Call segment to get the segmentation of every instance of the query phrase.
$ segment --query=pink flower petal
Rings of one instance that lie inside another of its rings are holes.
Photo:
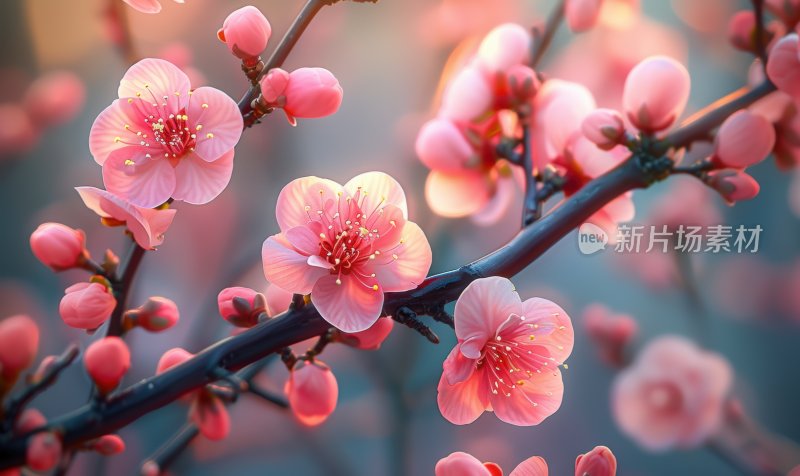
[[[307,262],[307,257],[293,250],[291,245],[282,234],[278,234],[267,238],[262,247],[262,257],[265,276],[269,282],[289,292],[301,294],[307,294],[311,292],[317,280],[329,274],[328,270],[311,266]]]
[[[194,153],[190,153],[180,159],[174,170],[177,182],[172,196],[176,199],[199,205],[207,203],[217,197],[225,188],[228,184],[232,175],[234,154],[234,150],[232,149],[211,163],[207,162]]]
[[[455,452],[439,460],[435,467],[435,476],[491,476],[490,472],[480,461],[470,454],[462,452]]]
[[[359,188],[363,190],[362,194],[363,200],[360,205],[363,212],[367,214],[371,214],[375,210],[382,206],[389,205],[394,205],[402,210],[404,219],[408,217],[408,209],[405,194],[400,184],[392,177],[386,173],[373,171],[360,174],[348,181],[344,186],[345,191],[351,196],[354,196]]]
[[[432,262],[432,252],[426,236],[419,226],[412,222],[408,222],[403,226],[401,244],[397,245],[389,256],[384,255],[383,257],[389,259],[388,263],[370,267],[385,292],[397,292],[416,288],[426,277]]]
[[[464,169],[466,164],[473,155],[473,149],[463,134],[453,122],[446,119],[435,119],[428,122],[422,127],[416,140],[415,149],[418,156],[422,163],[430,169],[448,172],[457,172]]]
[[[214,88],[208,87],[201,87],[192,92],[187,112],[191,126],[196,129],[199,124],[202,128],[197,131],[197,140],[195,148],[195,153],[204,160],[210,162],[214,161],[232,149],[239,141],[243,128],[243,120],[237,105],[228,95]]]
[[[525,323],[532,323],[538,327],[530,333],[536,336],[536,343],[546,347],[551,357],[555,359],[556,363],[562,363],[568,358],[572,351],[574,343],[574,333],[571,321],[566,312],[558,305],[548,300],[540,298],[532,298],[522,302],[522,314],[525,318]]]
[[[285,231],[297,226],[306,225],[319,210],[328,211],[334,204],[334,199],[343,188],[333,181],[313,176],[309,176],[293,180],[282,189],[277,200],[276,209],[276,216],[280,229]]]
[[[540,373],[536,373],[522,384],[507,392],[501,387],[497,394],[490,394],[489,398],[494,412],[499,419],[507,423],[520,426],[538,425],[545,419],[557,411],[561,404],[564,390],[561,374],[558,368],[543,367]],[[487,381],[483,384],[488,386],[491,382]]]
[[[493,97],[489,83],[482,72],[477,67],[467,67],[458,73],[444,92],[442,100],[441,113],[444,117],[458,121],[470,121],[485,113],[491,105]]]
[[[342,275],[340,279],[335,275],[328,275],[319,279],[314,286],[311,295],[312,302],[322,317],[339,330],[350,333],[362,331],[372,326],[379,317],[383,306],[384,296],[381,288],[375,289],[357,279],[352,275]]]
[[[457,346],[452,349],[450,353],[443,363],[443,378],[446,379],[448,385],[454,385],[463,382],[471,377],[477,368],[475,359],[465,357],[459,347]]]
[[[103,165],[111,153],[117,150],[126,148],[132,145],[140,146],[141,139],[136,134],[125,129],[125,125],[129,125],[132,129],[140,130],[145,128],[140,127],[143,122],[135,109],[125,101],[114,100],[111,105],[102,111],[95,120],[91,128],[89,138],[89,148],[94,159],[99,165]],[[154,155],[157,149],[153,151]]]
[[[522,303],[512,283],[508,279],[497,277],[491,277],[474,281],[464,290],[456,303],[455,310],[455,332],[460,342],[475,337],[482,339],[484,343],[489,339],[495,337],[496,330],[508,319],[511,314],[522,315]]]
[[[122,0],[133,8],[141,12],[151,14],[159,13],[161,10],[161,3],[157,0]]]
[[[462,173],[454,174],[449,174],[433,170],[428,176],[425,186],[425,194],[428,205],[436,214],[446,217],[462,217],[475,213],[484,207],[490,198],[490,185],[487,177],[476,171],[467,170]]]
[[[623,103],[624,109],[629,119],[638,129],[648,133],[652,133],[667,129],[676,121],[683,111],[689,98],[691,86],[691,80],[689,74],[683,65],[670,57],[662,56],[654,56],[646,59],[635,66],[628,75],[625,82],[623,92]]]
[[[159,157],[147,157],[144,151],[136,147],[128,147],[111,153],[103,166],[103,180],[107,189],[114,194],[140,207],[150,208],[158,206],[164,203],[173,195],[176,188],[176,173],[169,161]]]
[[[474,422],[489,406],[488,392],[482,370],[477,370],[469,379],[451,386],[443,374],[438,385],[437,403],[442,416],[450,422],[457,425],[464,425]]]
[[[567,0],[565,7],[565,17],[570,30],[577,33],[586,31],[592,28],[595,24],[600,14],[600,10],[602,5],[602,0]]]
[[[512,23],[507,23],[496,27],[486,35],[482,41],[476,54],[476,60],[483,66],[492,71],[504,72],[515,65],[524,64],[530,55],[531,35],[525,28],[520,25]]]
[[[318,222],[313,222],[305,226],[299,226],[291,228],[284,233],[285,237],[295,250],[306,256],[317,256],[320,251],[320,240],[319,235],[320,231],[315,232],[312,228],[322,229],[322,225]]]
[[[188,100],[188,93],[191,87],[188,76],[170,62],[154,58],[146,58],[131,66],[122,78],[118,91],[119,99],[140,97],[145,101],[162,103],[167,95],[168,110],[177,112],[182,104]]]
[[[534,127],[543,129],[549,154],[560,155],[565,149],[570,138],[581,129],[582,122],[585,117],[596,109],[596,104],[594,98],[589,90],[581,84],[559,80],[548,80],[542,86],[535,99],[534,105],[536,112],[534,118]]]
[[[548,476],[548,467],[545,460],[541,457],[535,456],[525,460],[513,469],[509,476]]]
[[[129,230],[133,233],[135,241],[143,247],[147,249],[153,249],[162,244],[164,240],[164,236],[167,230],[172,223],[177,210],[173,209],[160,210],[144,208],[139,210],[143,220],[142,222],[127,223]],[[149,246],[142,244],[146,242]]]
[[[516,189],[514,177],[501,177],[496,182],[496,189],[494,194],[481,210],[471,216],[472,221],[481,226],[489,226],[498,222],[505,214],[514,202],[516,195],[515,193]]]

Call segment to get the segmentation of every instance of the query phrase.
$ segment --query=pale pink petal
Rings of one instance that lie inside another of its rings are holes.
[[[98,115],[91,128],[89,138],[89,148],[94,159],[99,165],[103,165],[111,153],[117,150],[133,146],[147,152],[158,153],[158,149],[149,150],[149,148],[140,146],[141,138],[134,133],[145,128],[139,127],[144,123],[137,111],[125,101],[115,100]],[[126,130],[125,125],[131,126],[131,130]]]
[[[496,27],[486,35],[479,47],[476,58],[481,65],[492,71],[503,72],[515,65],[526,63],[530,53],[531,35],[525,28],[518,24],[508,23]]]
[[[767,66],[767,74],[770,80],[776,85],[778,89],[790,95],[796,99],[800,98],[800,58],[798,58],[798,51],[800,43],[798,39],[798,34],[794,33],[783,38],[774,45],[770,51]]]
[[[475,213],[484,207],[490,198],[490,184],[488,178],[476,171],[469,170],[456,174],[450,174],[434,171],[429,174],[425,185],[425,194],[427,202],[434,213],[446,217],[462,217]]]
[[[443,373],[438,386],[437,402],[442,416],[450,422],[457,425],[464,425],[474,422],[487,408],[489,403],[482,370],[474,372],[470,378],[460,383],[453,385],[448,384],[447,380]]]
[[[624,109],[630,121],[639,129],[648,133],[657,132],[669,128],[677,119],[683,111],[688,100],[691,86],[690,76],[685,67],[674,59],[664,56],[653,56],[642,61],[631,70],[626,79],[623,91],[623,103]]]
[[[340,279],[335,275],[328,275],[319,279],[313,287],[311,298],[314,305],[322,317],[333,326],[344,332],[352,333],[362,331],[372,326],[379,317],[383,306],[384,296],[382,290],[369,287],[351,275],[342,275]]]
[[[322,226],[319,222],[313,222],[306,226],[300,226],[289,229],[284,234],[285,237],[295,250],[306,256],[316,256],[320,251],[320,243],[319,232],[313,231],[311,225],[316,223],[318,229]]]
[[[516,196],[515,192],[516,190],[515,181],[513,177],[504,178],[502,177],[497,180],[495,193],[482,209],[475,214],[471,216],[472,221],[481,226],[488,226],[493,224],[500,220],[505,214],[513,203]]]
[[[490,277],[474,281],[468,285],[457,301],[455,307],[455,333],[460,341],[472,338],[479,338],[485,342],[489,339],[495,337],[498,328],[513,314],[522,315],[522,303],[512,283],[508,279],[499,277]]]
[[[540,373],[535,373],[527,380],[511,389],[501,387],[496,394],[490,394],[489,398],[494,412],[499,419],[507,423],[520,426],[538,425],[545,419],[557,411],[561,404],[564,390],[561,374],[558,368],[543,367]],[[485,385],[491,384],[486,380]]]
[[[444,117],[458,121],[470,121],[485,113],[491,105],[493,97],[489,83],[485,76],[478,68],[468,67],[459,72],[445,90],[442,100],[441,113]]]
[[[262,254],[263,266],[266,279],[271,283],[293,293],[306,294],[311,292],[317,280],[329,274],[327,270],[320,268],[309,266],[307,262],[307,257],[298,253],[292,249],[291,244],[280,234],[266,238],[262,248]]]
[[[522,314],[525,318],[525,323],[533,323],[538,327],[531,333],[536,335],[536,343],[546,347],[551,357],[555,359],[557,363],[563,363],[568,358],[572,351],[574,343],[574,332],[570,318],[562,308],[553,302],[542,298],[532,298],[522,302]]]
[[[197,139],[195,153],[205,161],[214,161],[232,149],[239,141],[243,128],[243,119],[237,105],[228,95],[214,88],[208,87],[202,87],[193,91],[187,112],[191,127],[195,129],[200,125],[201,129],[196,131]]]
[[[141,97],[143,101],[163,103],[163,97],[168,96],[166,100],[171,110],[177,112],[177,105],[188,99],[188,93],[191,87],[188,76],[170,62],[154,58],[146,58],[131,66],[122,78],[118,91],[119,99]]]
[[[266,308],[267,314],[271,317],[273,317],[288,310],[293,298],[293,293],[287,291],[275,285],[269,285],[264,293],[266,300]]]
[[[477,367],[476,360],[465,357],[460,349],[458,345],[453,348],[448,356],[443,363],[443,373],[442,378],[445,379],[448,385],[454,385],[463,382],[471,377]]]
[[[190,153],[180,159],[174,170],[177,182],[173,194],[173,198],[193,204],[201,205],[209,202],[218,196],[225,188],[229,182],[233,171],[234,150],[232,149],[213,162],[207,162],[195,154]]]
[[[439,460],[434,468],[435,476],[491,476],[490,471],[477,459],[469,454],[461,452],[455,452]]]
[[[142,246],[146,248],[155,248],[163,243],[164,239],[164,235],[171,224],[174,218],[176,211],[175,209],[168,209],[160,210],[144,208],[139,210],[144,221],[147,226],[143,228],[145,234],[137,234],[137,230],[131,229],[129,222],[128,226],[134,234],[134,239]],[[148,247],[145,246],[141,243],[149,243]]]
[[[412,222],[407,222],[403,228],[401,243],[389,255],[391,261],[385,264],[370,267],[385,292],[397,292],[416,288],[426,277],[432,263],[432,254],[430,246],[424,233],[418,225]]]
[[[603,211],[616,223],[620,223],[627,222],[633,219],[635,215],[635,206],[632,197],[632,193],[629,192],[616,198],[603,207]]]
[[[103,182],[107,189],[114,194],[138,206],[149,208],[156,207],[166,202],[174,193],[176,189],[176,172],[168,160],[160,157],[147,157],[144,151],[135,147],[128,147],[111,153],[103,166]]]
[[[276,218],[281,230],[287,230],[297,226],[306,225],[312,218],[316,221],[316,214],[322,210],[326,211],[333,207],[338,192],[342,190],[341,186],[333,181],[313,176],[293,180],[282,189],[277,200],[276,209]]]
[[[161,3],[157,0],[122,0],[133,8],[141,12],[146,13],[153,14],[161,12]]]
[[[408,218],[408,209],[405,194],[401,186],[394,178],[387,174],[382,172],[367,172],[358,175],[347,182],[344,186],[345,191],[352,197],[359,188],[364,191],[362,193],[363,200],[360,206],[364,213],[370,214],[375,210],[382,206],[389,205],[393,205],[399,208],[403,213],[404,218]]]
[[[548,476],[548,467],[545,460],[541,457],[535,456],[525,460],[512,470],[509,476]]]
[[[535,106],[537,110],[534,120],[534,126],[543,128],[547,145],[550,149],[549,153],[559,155],[564,151],[570,139],[576,131],[580,131],[583,119],[596,109],[596,103],[590,91],[581,84],[558,80],[549,80],[544,83],[535,100]]]
[[[446,119],[435,119],[428,122],[422,127],[416,140],[415,149],[418,156],[422,163],[430,169],[448,172],[457,172],[463,169],[474,153],[469,143],[462,133],[453,122]]]
[[[600,10],[602,5],[602,0],[567,0],[565,7],[565,18],[570,29],[574,32],[583,32],[592,28],[595,24],[600,14]]]

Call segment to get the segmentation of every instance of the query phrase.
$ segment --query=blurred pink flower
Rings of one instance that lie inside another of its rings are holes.
[[[39,347],[39,329],[34,320],[25,315],[16,315],[0,320],[0,395],[5,394],[5,385],[13,385],[18,375],[33,364]]]
[[[118,387],[122,379],[129,369],[131,364],[130,359],[130,352],[126,344],[121,338],[113,336],[103,338],[92,343],[86,350],[83,357],[85,368],[101,394],[105,395]]]
[[[29,438],[26,454],[26,466],[35,471],[48,471],[56,466],[61,457],[62,449],[62,445],[58,436],[52,432],[39,432]]]
[[[65,293],[59,304],[59,312],[62,319],[69,327],[91,330],[98,328],[109,318],[117,303],[116,299],[106,286],[97,282],[81,282],[66,288]]]
[[[96,162],[103,166],[103,180],[108,190],[138,206],[148,208],[159,206],[171,198],[195,204],[205,204],[219,195],[229,182],[233,166],[234,148],[240,137],[243,125],[242,118],[236,103],[224,93],[214,88],[204,87],[192,90],[187,75],[170,63],[159,59],[149,58],[136,63],[127,71],[120,84],[118,98],[96,118],[90,133],[90,150]]]
[[[23,104],[30,118],[40,127],[51,126],[67,122],[75,118],[84,105],[86,93],[83,83],[79,77],[70,71],[55,71],[43,75],[38,78],[29,86],[23,98]]]
[[[292,411],[301,423],[308,426],[315,426],[323,423],[336,408],[338,397],[338,386],[335,376],[329,367],[319,360],[298,362],[296,366],[290,373],[289,378],[284,387],[284,391],[288,398]]]
[[[589,337],[596,346],[601,358],[608,364],[615,367],[622,367],[625,363],[625,351],[627,346],[635,337],[638,332],[638,324],[630,315],[614,313],[602,304],[597,303],[586,307],[583,313],[583,321],[584,327]]]
[[[491,28],[503,22],[518,18],[521,13],[521,2],[517,0],[495,0],[492,4],[492,8],[486,8],[485,0],[440,0],[426,3],[429,7],[421,17],[418,27],[418,34],[425,43],[440,47],[455,43],[471,36],[483,34]]]
[[[571,321],[565,312],[557,305],[544,299],[534,298],[522,302],[510,281],[499,277],[477,279],[467,287],[456,302],[455,313],[455,330],[458,342],[443,364],[443,373],[438,386],[438,402],[441,413],[451,423],[463,425],[473,422],[485,411],[494,411],[499,419],[510,424],[526,426],[539,424],[559,408],[563,394],[563,385],[559,368],[572,351],[574,338]]]
[[[126,3],[133,8],[141,12],[151,14],[159,13],[161,10],[161,4],[159,0],[122,0]],[[183,4],[186,0],[173,0],[177,3]]]
[[[281,233],[271,236],[263,244],[262,253],[265,277],[273,284],[293,293],[311,294],[311,300],[323,318],[343,332],[355,332],[367,329],[378,319],[383,307],[383,293],[409,290],[418,286],[426,276],[431,264],[431,250],[425,235],[418,225],[407,220],[407,207],[405,195],[400,185],[388,175],[376,171],[357,175],[343,186],[332,181],[315,177],[296,179],[282,190],[277,200],[276,215]]]
[[[702,350],[685,338],[676,336],[665,336],[652,341],[641,351],[633,365],[623,371],[617,376],[612,389],[613,416],[623,432],[651,451],[663,451],[675,448],[692,448],[701,444],[716,431],[721,421],[723,406],[732,381],[732,372],[730,366],[720,355]]]
[[[766,70],[768,76],[778,89],[788,94],[796,100],[800,99],[800,57],[798,51],[798,33],[792,33],[779,40],[772,48],[769,53]]]
[[[200,391],[192,400],[189,411],[189,420],[196,425],[203,436],[212,441],[217,441],[226,438],[230,431],[230,418],[228,412],[220,398],[210,392]]]
[[[270,23],[257,7],[249,5],[231,12],[225,20],[222,27],[217,34],[219,39],[226,44],[229,50],[236,56],[243,60],[250,61],[254,63],[266,47],[272,32]]]
[[[600,15],[603,0],[566,0],[564,5],[566,22],[572,32],[583,32],[592,28],[596,23]]]
[[[75,187],[87,207],[99,215],[104,223],[111,225],[124,224],[132,234],[134,239],[142,248],[153,249],[163,243],[164,235],[174,219],[176,209],[153,209],[139,207],[109,192],[92,187]]]
[[[708,185],[714,189],[730,204],[740,201],[753,199],[757,196],[760,190],[760,185],[753,177],[741,170],[731,169],[722,169],[714,171],[708,173]]]
[[[782,20],[788,30],[793,29],[800,20],[800,1],[796,0],[764,0],[764,7]]]
[[[37,141],[40,133],[38,129],[21,105],[9,103],[4,104],[0,104],[0,124],[4,125],[0,129],[0,156],[18,153],[25,152],[33,148]]]
[[[667,225],[669,230],[674,231],[678,229],[680,225],[687,225],[703,227],[720,223],[722,219],[721,213],[713,201],[714,194],[712,190],[692,177],[676,178],[668,184],[666,191],[657,198],[652,207],[647,218],[647,222],[656,226]]]
[[[296,125],[296,118],[319,118],[331,115],[337,112],[342,102],[343,96],[343,90],[334,75],[329,71],[323,68],[301,68],[289,73],[279,68],[274,68],[260,82],[263,96],[268,106],[282,108],[291,124]]]
[[[73,229],[65,225],[57,223],[43,223],[31,234],[30,245],[34,255],[44,264],[54,270],[59,271],[73,268],[77,266],[88,257],[88,253],[85,249],[85,235],[83,231]]]
[[[726,167],[743,168],[752,166],[764,160],[772,150],[776,139],[775,131],[773,125],[762,116],[741,109],[728,117],[720,127],[716,136],[714,157]]]
[[[669,57],[663,56],[653,56],[642,61],[631,70],[626,80],[623,92],[623,106],[628,118],[634,126],[643,132],[650,134],[665,130],[672,126],[684,110],[688,100],[691,86],[691,79],[685,67],[677,61]]]

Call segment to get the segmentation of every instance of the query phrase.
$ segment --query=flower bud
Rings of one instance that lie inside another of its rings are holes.
[[[8,383],[13,383],[19,374],[33,363],[38,349],[39,339],[39,330],[37,325],[30,317],[23,315],[16,315],[0,321],[0,379]]]
[[[476,58],[479,64],[494,72],[504,71],[513,66],[525,63],[530,54],[531,36],[527,30],[519,24],[507,23],[496,27],[485,36],[479,47]]]
[[[604,446],[597,446],[588,453],[579,455],[576,460],[575,476],[616,476],[617,462],[615,457],[610,449]]]
[[[285,92],[290,80],[290,74],[286,71],[280,68],[273,68],[260,81],[261,90],[263,99],[269,104],[279,107],[285,106],[286,97]]]
[[[288,398],[292,411],[301,423],[308,426],[315,426],[323,423],[335,409],[338,397],[338,384],[330,368],[319,360],[313,362],[305,361],[299,362],[291,373],[285,386],[284,391]]]
[[[720,127],[715,140],[715,157],[726,166],[736,168],[742,168],[754,165],[764,160],[773,149],[776,138],[774,126],[762,116],[754,114],[745,110],[740,110],[728,117]]]
[[[392,331],[394,324],[393,318],[383,317],[377,320],[371,327],[363,331],[347,334],[343,333],[341,337],[341,342],[347,345],[364,350],[377,350]]]
[[[48,422],[41,412],[32,408],[28,408],[23,411],[15,424],[14,430],[16,434],[25,434],[33,430],[43,426]]]
[[[594,111],[585,117],[582,123],[581,130],[586,137],[601,149],[606,150],[611,150],[622,142],[625,136],[625,129],[623,119],[620,113],[614,110],[601,108]]]
[[[734,202],[752,199],[759,193],[760,187],[757,181],[752,177],[743,171],[731,169],[722,169],[724,170],[713,171],[708,174],[708,184],[718,192],[729,204],[733,204]]]
[[[219,39],[225,43],[233,54],[243,60],[255,60],[265,49],[271,35],[271,25],[264,15],[255,6],[246,6],[231,13],[225,20],[222,27],[217,34]]]
[[[62,446],[60,440],[53,432],[42,432],[29,437],[26,455],[26,465],[30,468],[36,471],[47,471],[53,468],[60,461]]]
[[[540,88],[541,84],[534,70],[527,66],[523,65],[515,65],[508,69],[506,73],[506,84],[511,97],[511,105],[517,108],[530,102],[534,97]]]
[[[473,154],[473,149],[463,134],[452,121],[445,119],[433,119],[425,124],[420,131],[415,144],[416,153],[423,164],[431,169],[446,172],[457,172],[463,170]]]
[[[179,311],[176,304],[172,301],[163,297],[156,296],[148,298],[147,302],[138,308],[125,313],[125,319],[126,327],[131,328],[137,326],[151,332],[159,332],[173,327],[179,321]]]
[[[772,48],[769,53],[766,70],[768,76],[778,89],[792,96],[795,100],[800,99],[800,59],[799,55],[800,47],[797,33],[792,33],[779,40]]]
[[[343,91],[338,81],[330,71],[322,68],[301,68],[290,73],[289,80],[285,90],[286,102],[283,108],[291,118],[318,118],[331,115],[337,112],[341,104],[343,96]]]
[[[130,352],[124,341],[118,337],[111,336],[94,342],[87,348],[84,357],[84,364],[89,375],[94,382],[101,394],[107,394],[117,387],[130,367]]]
[[[667,129],[674,123],[683,111],[688,100],[691,83],[690,77],[685,67],[674,59],[664,56],[655,56],[646,59],[635,66],[629,73],[626,79],[623,92],[623,106],[628,117],[635,127],[646,133],[653,133]]]
[[[121,437],[115,434],[110,434],[108,435],[103,435],[91,444],[91,449],[105,456],[111,456],[123,452],[125,449],[125,444]]]
[[[77,116],[84,104],[86,95],[84,86],[80,78],[70,71],[55,71],[41,76],[30,85],[23,98],[23,105],[28,114],[35,123],[40,126],[50,126],[68,122]]]
[[[564,13],[567,24],[570,30],[576,33],[584,32],[595,26],[600,15],[602,4],[602,0],[566,0]]]
[[[85,249],[85,236],[82,230],[76,230],[59,223],[43,223],[30,236],[30,246],[35,256],[44,264],[56,271],[69,269],[80,266],[81,262],[88,257],[88,253]]]
[[[181,348],[174,348],[167,351],[162,355],[157,364],[156,375],[158,375],[173,367],[182,363],[192,358],[195,355]]]
[[[106,321],[113,311],[116,305],[116,300],[105,285],[95,282],[87,283],[83,281],[67,288],[59,306],[59,312],[64,322],[71,327],[90,330],[98,328]]]
[[[266,301],[265,296],[249,288],[241,287],[231,287],[222,290],[218,296],[218,307],[221,316],[230,323],[238,327],[251,327],[255,325],[259,322],[260,316],[266,312]]]
[[[728,40],[733,47],[742,51],[751,52],[755,52],[755,38],[756,22],[754,12],[750,10],[742,10],[734,14],[731,18],[728,25]],[[767,41],[762,44],[769,44]]]
[[[228,435],[230,428],[230,421],[228,413],[222,401],[214,395],[207,392],[200,392],[197,397],[193,399],[189,412],[189,418],[198,428],[203,436],[213,441],[217,441],[223,439]]]

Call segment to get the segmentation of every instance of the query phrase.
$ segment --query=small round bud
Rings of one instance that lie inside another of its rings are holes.
[[[218,306],[220,314],[225,320],[238,327],[252,327],[258,323],[260,315],[266,313],[266,301],[265,296],[249,288],[241,287],[231,287],[222,290],[218,296]]]
[[[225,438],[228,434],[230,430],[230,421],[228,413],[222,401],[214,395],[207,392],[201,392],[193,400],[189,412],[189,418],[198,428],[203,436],[213,441],[217,441]]]
[[[30,238],[30,246],[35,256],[44,264],[56,271],[66,270],[79,266],[88,255],[85,249],[85,236],[82,230],[76,230],[59,223],[44,223],[33,232]]]
[[[84,356],[84,363],[85,367],[101,394],[107,394],[117,387],[130,367],[130,352],[124,341],[118,337],[106,337],[91,344],[87,349]]]
[[[289,82],[290,74],[286,71],[280,68],[273,68],[260,81],[261,90],[263,99],[269,104],[278,107],[283,107],[286,101],[285,92]]]
[[[233,54],[243,60],[254,60],[264,51],[271,35],[271,25],[265,16],[254,6],[246,6],[231,13],[225,20],[222,27],[217,34],[219,39],[225,43]]]
[[[179,321],[179,311],[176,304],[167,298],[156,296],[148,298],[145,304],[135,309],[125,313],[126,326],[131,327],[137,326],[151,332],[159,332],[173,327]]]
[[[720,127],[715,140],[715,157],[726,166],[736,168],[742,168],[754,165],[764,160],[772,150],[775,144],[776,136],[774,126],[764,117],[745,110],[740,110],[728,117]]]
[[[116,300],[105,285],[95,282],[87,283],[83,281],[67,288],[59,306],[59,312],[62,319],[68,326],[78,328],[90,330],[98,328],[106,321],[113,311],[116,305]]]
[[[646,59],[635,66],[629,73],[624,84],[623,95],[623,106],[628,117],[635,127],[646,133],[653,133],[667,129],[672,126],[683,111],[688,100],[691,83],[690,77],[685,67],[674,59],[664,56],[654,56]]]
[[[575,475],[605,476],[616,476],[617,462],[616,458],[611,450],[604,446],[597,446],[588,453],[579,455],[576,460],[576,464]]]
[[[192,358],[195,355],[181,348],[174,348],[167,351],[162,355],[157,364],[156,375],[158,375],[173,367],[182,363]]]
[[[47,471],[53,468],[60,461],[62,446],[60,440],[53,432],[42,432],[29,437],[26,455],[26,465],[30,468],[36,471]]]
[[[482,66],[492,71],[505,71],[513,66],[523,64],[530,56],[531,35],[523,26],[512,23],[507,23],[496,27],[487,34],[482,41],[476,54],[476,60]]]
[[[343,96],[343,90],[334,75],[329,71],[323,68],[301,68],[290,73],[288,83],[284,92],[286,99],[283,109],[290,118],[319,118],[331,115],[337,112],[342,102]]]
[[[0,321],[0,378],[8,383],[13,383],[21,372],[32,365],[37,353],[39,341],[39,330],[37,325],[30,317],[23,315],[16,315]]]
[[[338,385],[335,377],[329,367],[320,361],[316,360],[312,362],[306,361],[299,362],[291,373],[285,386],[284,391],[288,398],[292,411],[301,423],[308,426],[315,426],[324,422],[335,409],[338,398]]]
[[[611,109],[605,109],[601,108],[594,111],[585,117],[582,123],[581,129],[584,135],[591,141],[600,148],[604,150],[610,150],[621,143],[625,137],[625,129],[623,119],[619,112]]]
[[[109,456],[121,453],[125,450],[125,444],[121,437],[115,434],[110,434],[108,435],[103,435],[91,444],[91,449],[105,456]]]
[[[752,177],[746,173],[740,170],[728,169],[713,171],[708,174],[708,185],[714,188],[730,205],[737,201],[750,200],[759,194],[760,187],[757,181]]]

